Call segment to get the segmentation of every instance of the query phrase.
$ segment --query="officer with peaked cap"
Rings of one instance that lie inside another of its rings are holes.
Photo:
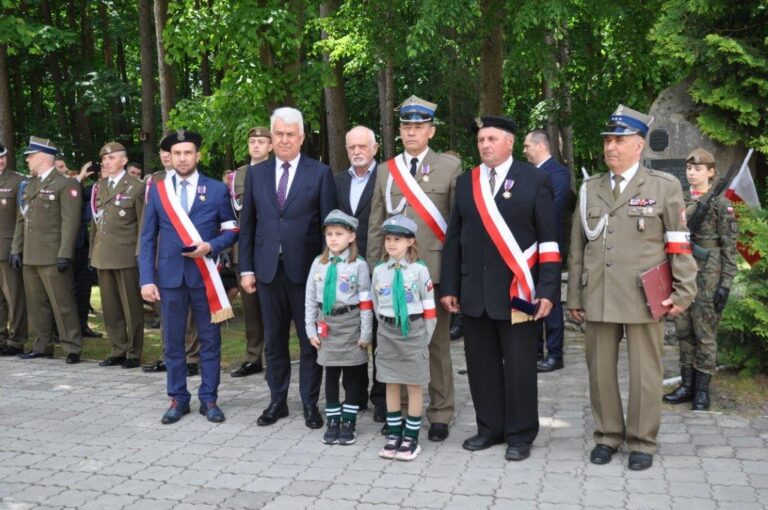
[[[442,251],[448,219],[453,202],[456,180],[461,171],[461,163],[458,158],[433,151],[428,145],[435,133],[434,118],[437,105],[412,95],[398,107],[400,123],[399,129],[404,151],[391,160],[382,163],[378,166],[369,222],[367,257],[370,266],[374,267],[383,254],[383,237],[380,226],[388,216],[402,214],[414,220],[418,226],[417,240],[422,260],[426,263],[436,288],[436,295],[440,295],[439,277]],[[428,437],[431,441],[444,441],[448,435],[448,426],[454,416],[454,389],[449,335],[450,315],[444,308],[438,307],[437,325],[429,347],[430,380],[428,388],[430,402],[426,415],[431,424]]]
[[[24,344],[27,338],[27,320],[26,303],[22,277],[20,272],[12,269],[9,263],[3,263],[10,258],[10,250],[17,217],[17,198],[19,188],[25,177],[7,168],[7,149],[0,143],[0,290],[5,312],[1,318],[0,330],[5,330],[7,325],[7,338],[4,345],[0,345],[0,356],[9,356],[22,354]]]
[[[76,180],[61,175],[53,166],[57,150],[47,139],[31,137],[29,145],[24,153],[31,173],[35,176],[24,189],[22,198],[27,208],[26,213],[20,216],[15,229],[11,251],[12,265],[20,270],[22,266],[30,326],[38,337],[31,351],[20,356],[26,359],[52,357],[54,332],[51,316],[55,318],[61,344],[67,354],[66,363],[70,364],[79,363],[82,346],[82,337],[73,290],[72,260],[80,222],[82,199],[80,185]]]
[[[696,292],[696,265],[691,253],[680,181],[672,175],[642,167],[640,160],[652,117],[620,105],[610,118],[602,135],[605,162],[610,172],[593,176],[582,184],[573,218],[569,256],[569,273],[567,307],[572,318],[578,322],[586,321],[586,354],[589,373],[591,403],[595,424],[594,439],[596,444],[590,455],[590,462],[605,465],[625,441],[630,451],[628,465],[633,471],[650,468],[657,447],[656,437],[660,426],[663,371],[661,359],[664,331],[664,320],[654,320],[649,311],[643,289],[638,283],[641,273],[666,260],[670,262],[673,291],[663,304],[669,307],[668,315],[677,316],[689,306]],[[627,339],[630,375],[629,401],[625,420],[620,396],[617,372],[618,347],[625,334]]]

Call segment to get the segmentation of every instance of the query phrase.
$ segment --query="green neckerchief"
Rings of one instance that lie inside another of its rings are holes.
[[[395,274],[392,284],[393,302],[393,306],[395,314],[395,324],[400,326],[403,336],[407,337],[409,328],[409,317],[406,296],[405,286],[402,271],[401,265],[399,262],[395,264]]]
[[[336,300],[337,267],[337,263],[342,261],[342,257],[330,255],[329,258],[329,266],[327,270],[324,284],[323,297],[323,305],[322,309],[324,315],[330,315]]]

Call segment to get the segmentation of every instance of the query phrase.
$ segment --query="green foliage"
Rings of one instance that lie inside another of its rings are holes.
[[[731,296],[722,318],[718,337],[719,357],[720,361],[747,374],[754,374],[760,372],[768,372],[768,211],[751,209],[741,206],[737,208],[741,233],[741,242],[761,255],[761,260],[750,268],[744,263],[734,282]]]

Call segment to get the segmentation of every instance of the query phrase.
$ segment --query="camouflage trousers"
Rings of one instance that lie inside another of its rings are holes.
[[[674,319],[679,345],[679,359],[681,367],[692,367],[701,372],[713,375],[715,371],[717,352],[717,345],[716,336],[720,315],[715,312],[712,300],[712,292],[704,292],[700,291],[688,310],[678,316]]]

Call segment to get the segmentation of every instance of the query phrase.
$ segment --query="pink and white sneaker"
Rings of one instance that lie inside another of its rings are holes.
[[[394,458],[397,460],[406,461],[410,461],[415,459],[421,451],[418,441],[410,437],[406,436],[402,440]]]
[[[402,437],[395,435],[388,435],[386,438],[386,443],[384,447],[379,451],[379,456],[386,459],[394,459],[397,453],[401,443]]]

